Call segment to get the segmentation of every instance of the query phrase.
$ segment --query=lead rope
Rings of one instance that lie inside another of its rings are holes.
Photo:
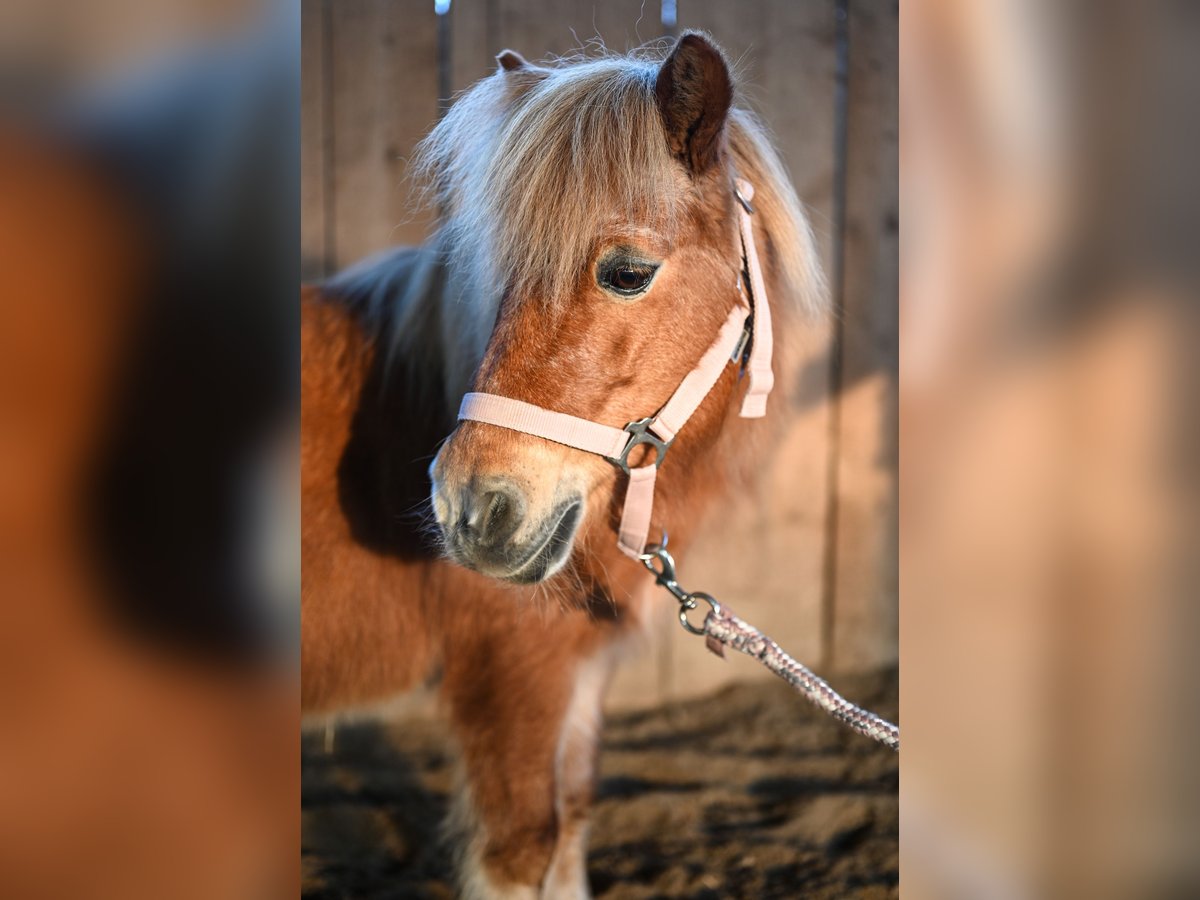
[[[679,617],[682,627],[691,633],[706,636],[708,648],[718,656],[724,656],[723,647],[728,646],[756,659],[790,684],[811,702],[856,731],[898,752],[899,748],[899,728],[879,716],[848,701],[831,688],[826,682],[790,656],[771,639],[737,616],[707,593],[686,591],[677,583],[674,559],[667,549],[667,535],[664,531],[662,543],[648,548],[639,558],[656,579],[656,583],[670,592],[680,604]],[[700,599],[709,604],[710,609],[701,627],[697,628],[688,620],[688,613],[697,608]]]

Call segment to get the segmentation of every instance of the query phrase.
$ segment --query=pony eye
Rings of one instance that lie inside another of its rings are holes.
[[[613,286],[622,290],[633,291],[641,289],[648,283],[650,276],[648,272],[635,270],[631,268],[624,267],[615,270],[612,280]]]
[[[600,285],[608,290],[623,296],[632,296],[640,294],[647,290],[657,270],[655,265],[623,259],[619,259],[599,266],[598,278]]]

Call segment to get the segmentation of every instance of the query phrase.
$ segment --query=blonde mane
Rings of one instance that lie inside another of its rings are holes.
[[[571,292],[602,225],[616,221],[670,233],[690,189],[689,178],[668,149],[654,93],[655,77],[666,51],[657,49],[626,56],[572,57],[514,72],[499,71],[466,91],[417,149],[414,172],[425,179],[440,215],[439,243],[449,266],[458,268],[476,301],[490,296],[503,285],[522,296],[536,296],[550,305]],[[756,201],[791,301],[812,313],[824,307],[824,288],[808,221],[764,126],[750,110],[736,104],[729,116],[727,134],[736,172],[756,184]]]

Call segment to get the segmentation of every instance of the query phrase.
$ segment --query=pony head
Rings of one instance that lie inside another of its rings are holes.
[[[756,183],[766,276],[795,302],[820,282],[808,226],[775,154],[751,114],[736,108],[734,80],[722,52],[702,33],[686,33],[664,57],[603,57],[535,67],[510,50],[500,53],[498,70],[462,96],[422,145],[420,161],[433,186],[442,218],[439,241],[454,287],[447,301],[445,326],[463,346],[463,385],[620,428],[657,410],[695,365],[739,300],[738,279],[742,264],[733,186],[738,174]],[[516,583],[543,582],[564,567],[584,534],[612,540],[622,491],[617,469],[603,459],[538,437],[467,420],[445,442],[431,467],[433,509],[451,559],[485,574]],[[687,447],[666,466],[684,472],[721,431],[737,381],[730,368],[679,436]],[[641,446],[630,456],[630,465],[651,464],[652,449]]]

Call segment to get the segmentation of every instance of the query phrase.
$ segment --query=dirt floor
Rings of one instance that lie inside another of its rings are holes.
[[[712,696],[648,711],[611,716],[606,726],[589,859],[590,880],[595,896],[607,900],[654,898],[886,898],[898,896],[898,756],[847,730],[797,697],[780,681],[729,686]],[[425,718],[388,724],[339,728],[330,754],[317,734],[303,739],[303,837],[304,897],[311,900],[453,897],[448,884],[450,854],[437,837],[453,777],[453,755],[440,724]],[[899,688],[895,671],[830,680],[842,693],[895,721]]]

